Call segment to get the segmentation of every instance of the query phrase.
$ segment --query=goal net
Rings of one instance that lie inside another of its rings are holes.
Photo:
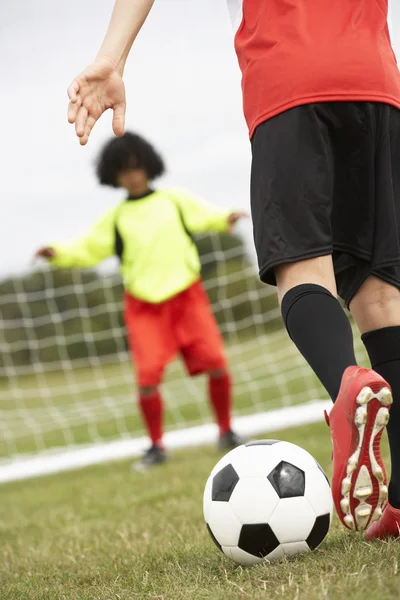
[[[129,440],[145,435],[136,403],[135,372],[128,352],[122,314],[122,284],[118,272],[100,274],[95,271],[57,270],[44,266],[27,274],[8,278],[0,283],[0,466],[51,452],[70,452],[75,448],[96,446],[115,440]],[[240,237],[214,235],[197,239],[202,261],[204,282],[223,335],[234,383],[234,411],[236,416],[252,415],[327,397],[318,382],[283,330],[275,290],[260,283],[254,266],[247,256]],[[213,421],[207,398],[204,377],[189,379],[177,359],[168,368],[162,391],[166,406],[165,423],[167,431],[179,431]]]

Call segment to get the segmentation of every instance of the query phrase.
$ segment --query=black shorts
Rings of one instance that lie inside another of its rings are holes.
[[[332,255],[338,292],[348,305],[359,288],[371,273],[400,288],[400,110],[386,104],[363,102],[332,102],[304,105],[287,111],[259,125],[252,139],[252,153],[251,202],[255,244],[258,258],[261,281],[275,285],[274,266],[325,255]]]

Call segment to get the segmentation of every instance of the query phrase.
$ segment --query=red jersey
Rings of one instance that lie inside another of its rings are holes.
[[[390,39],[387,20],[388,16],[388,0],[227,0],[236,31],[235,46],[242,74],[244,111],[251,137],[258,124],[284,111],[299,105],[317,102],[338,101],[372,101],[390,104],[400,109],[400,76]]]

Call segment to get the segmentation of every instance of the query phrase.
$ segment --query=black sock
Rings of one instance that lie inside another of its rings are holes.
[[[346,368],[357,364],[354,352],[352,331],[348,318],[339,303],[327,289],[321,286],[313,284],[304,284],[295,287],[288,291],[283,298],[282,305],[282,315],[289,335],[322,383],[334,402],[338,394],[343,374]]]
[[[392,389],[393,397],[393,403],[390,413],[390,418],[387,427],[390,449],[392,470],[389,488],[389,501],[392,506],[396,508],[400,508],[400,326],[381,328],[361,336],[367,350],[371,363],[372,368],[384,378],[388,382]]]

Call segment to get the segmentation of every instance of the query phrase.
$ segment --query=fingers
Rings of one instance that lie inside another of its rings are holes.
[[[234,211],[236,212],[232,213],[231,217],[236,221],[242,218],[248,218],[249,216],[249,214],[247,212],[243,211]]]
[[[80,106],[78,110],[75,122],[75,127],[76,135],[81,138],[84,136],[86,128],[88,117],[88,113],[87,109],[83,106]]]
[[[89,116],[87,120],[85,135],[89,138],[91,132],[95,124],[97,119],[91,116]]]
[[[73,81],[67,90],[70,101],[68,107],[68,119],[69,123],[75,124],[75,130],[81,145],[85,145],[88,141],[93,127],[100,115],[109,107],[113,107],[113,118],[112,127],[115,135],[120,136],[124,134],[126,105],[124,86],[119,73],[105,73],[97,65],[92,65]]]
[[[126,104],[125,102],[121,102],[114,107],[112,126],[115,136],[122,136],[124,132],[125,122],[125,118]]]
[[[67,93],[69,98],[72,103],[76,103],[78,98],[79,86],[80,88],[78,81],[74,80],[68,88]]]
[[[248,213],[247,213],[243,211],[237,211],[232,213],[231,213],[228,218],[228,222],[231,224],[235,224],[238,221],[243,218],[247,218],[249,217]]]
[[[243,218],[247,218],[250,216],[244,211],[235,211],[228,216],[228,233],[233,233],[234,227],[239,220]]]
[[[71,100],[69,103],[68,108],[68,122],[72,124],[75,123],[78,112],[79,109],[81,105],[81,101],[80,96],[74,104]]]
[[[80,143],[82,146],[87,144],[89,137],[95,123],[96,123],[96,119],[92,116],[88,116],[87,120],[84,134],[80,139]]]
[[[82,101],[80,93],[80,86],[77,80],[74,80],[67,90],[67,93],[70,100],[68,107],[68,122],[72,124],[76,121],[79,109],[82,105]]]
[[[37,250],[35,254],[34,253],[34,258],[42,257],[45,258],[52,258],[56,256],[56,254],[55,250],[51,247],[45,247]]]

